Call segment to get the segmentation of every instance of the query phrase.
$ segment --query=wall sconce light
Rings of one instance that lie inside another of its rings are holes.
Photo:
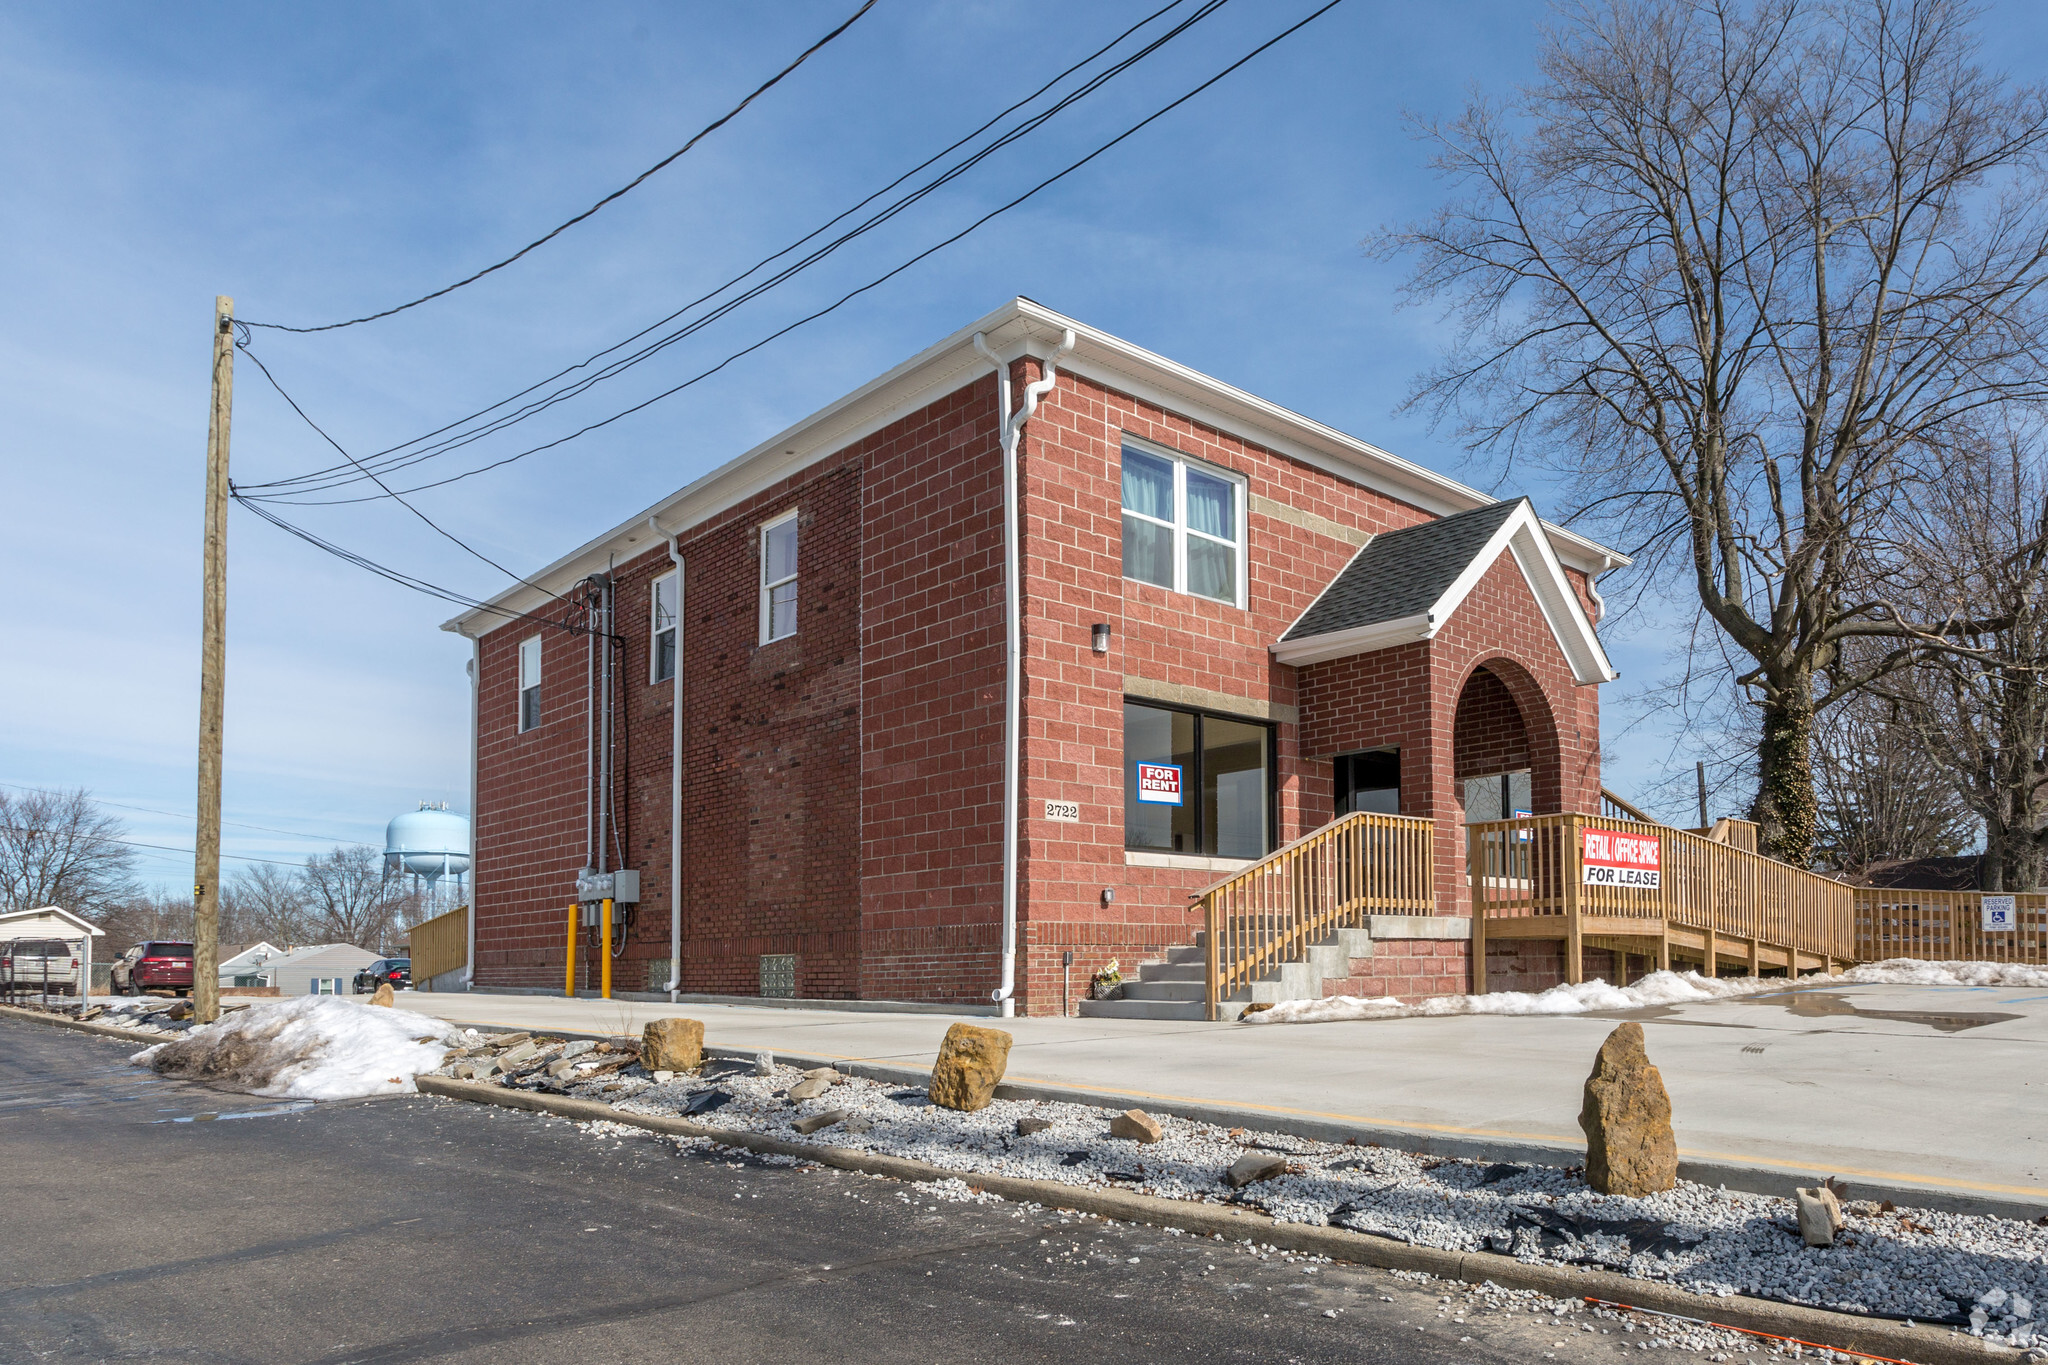
[[[1110,647],[1112,628],[1109,623],[1097,623],[1091,627],[1091,639],[1092,651],[1097,654],[1107,654]]]
[[[1106,907],[1112,904],[1115,899],[1115,892],[1113,888],[1103,888],[1101,894],[1101,902]]]

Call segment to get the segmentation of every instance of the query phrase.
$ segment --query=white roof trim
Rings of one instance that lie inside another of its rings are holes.
[[[603,567],[608,557],[636,557],[658,544],[646,522],[653,516],[668,535],[682,533],[990,372],[972,345],[976,332],[1006,361],[1023,355],[1048,356],[1070,329],[1078,345],[1060,367],[1435,514],[1445,515],[1495,503],[1492,496],[1024,298],[1014,299],[529,576],[529,580],[558,593]],[[528,612],[549,601],[545,593],[521,583],[445,623],[444,629],[476,637],[507,623],[506,613]],[[1544,527],[1555,556],[1584,572],[1597,573],[1632,561],[1564,527]]]
[[[1512,554],[1578,684],[1608,683],[1618,677],[1565,574],[1543,525],[1526,500],[1520,502],[1427,613],[1275,644],[1270,649],[1277,662],[1298,666],[1434,637],[1454,614],[1504,550]]]
[[[79,916],[61,907],[53,905],[0,913],[0,933],[9,928],[8,921],[34,916],[54,915],[94,937],[105,936],[105,931]]]

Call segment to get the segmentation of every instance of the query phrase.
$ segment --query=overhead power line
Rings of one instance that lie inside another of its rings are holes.
[[[239,485],[241,494],[269,501],[325,505],[376,500],[379,495],[319,500],[302,495],[336,489],[372,478],[371,469],[388,473],[448,453],[534,416],[630,369],[775,288],[892,219],[1006,147],[1023,138],[1208,17],[1228,0],[1208,0],[1177,24],[1026,120],[845,232],[737,296],[628,355],[541,397],[474,427],[470,425],[622,349],[736,287],[772,263],[791,254],[967,144],[1186,1],[1171,0],[963,136],[812,231],[636,333],[497,402],[422,435],[351,462],[263,483]]]
[[[1310,13],[1248,51],[1205,80],[1010,201],[986,213],[962,229],[827,305],[773,332],[684,381],[633,406],[556,439],[450,477],[401,491],[410,494],[466,479],[560,445],[619,420],[690,387],[795,330],[832,313],[845,304],[962,239],[1096,159],[1340,5],[1344,0],[1328,0]],[[466,608],[487,610],[508,618],[544,619],[529,613],[517,613],[381,564],[292,523],[239,489],[233,495],[239,503],[275,526],[324,551],[397,584]]]
[[[223,824],[231,827],[342,844],[372,846],[360,840],[340,836],[282,829],[239,822],[223,821]],[[88,795],[88,799],[100,805],[187,820],[196,819],[193,814],[167,811],[114,801]],[[50,790],[16,783],[0,783],[14,790],[36,793]]]
[[[508,266],[619,199],[690,151],[704,138],[733,119],[760,96],[787,77],[812,56],[839,37],[871,9],[878,0],[865,0],[858,10],[747,95],[739,103],[699,131],[682,146],[620,188],[608,194],[589,207],[508,256],[460,280],[405,303],[353,319],[314,326],[292,326],[274,323],[250,322],[243,325],[295,333],[309,333],[335,330],[388,317],[444,296]]]
[[[93,843],[112,844],[179,854],[189,857],[193,856],[193,850],[104,836],[81,835],[68,836]],[[229,854],[223,852],[219,856],[233,860],[296,868],[303,867],[304,863],[259,858],[250,856]],[[34,835],[45,832],[34,828],[8,825],[0,827],[9,831]]]
[[[710,378],[738,360],[823,317],[968,236],[1087,165],[1344,2],[1331,0],[1229,63],[1219,71],[1050,176],[929,247],[824,306],[731,353],[697,374],[622,410],[553,439],[453,475],[400,490],[407,495],[444,486],[500,468],[567,443],[630,416]],[[406,586],[416,586],[421,580],[371,564],[295,526],[260,505],[261,499],[238,487],[234,494],[237,500],[277,526]],[[427,585],[417,589],[473,606],[483,603]]]

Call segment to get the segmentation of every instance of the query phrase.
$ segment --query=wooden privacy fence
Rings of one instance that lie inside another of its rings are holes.
[[[1472,910],[1473,989],[1487,991],[1486,943],[1498,939],[1562,940],[1566,981],[1581,981],[1585,947],[1649,956],[1668,969],[1675,954],[1698,961],[1709,976],[1729,962],[1754,974],[1766,968],[1831,970],[1836,963],[1858,958],[1853,888],[1713,838],[1641,821],[1566,813],[1467,826]]]
[[[1195,896],[1205,916],[1208,1014],[1215,1020],[1222,1001],[1284,963],[1302,960],[1309,945],[1322,941],[1337,929],[1364,927],[1370,913],[1431,914],[1435,910],[1431,819],[1358,812],[1339,818]]]
[[[423,988],[434,976],[464,967],[468,957],[467,918],[469,909],[465,906],[422,922],[409,931],[411,979],[416,988]]]
[[[1931,891],[1860,887],[1854,889],[1857,956],[1868,961],[1905,957],[1939,961],[1978,961],[2048,964],[2048,893],[2004,893],[2014,903],[2011,930],[1984,929],[1984,900],[2001,894],[1970,891]]]

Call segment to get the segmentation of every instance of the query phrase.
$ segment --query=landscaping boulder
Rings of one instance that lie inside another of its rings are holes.
[[[1833,1190],[1824,1184],[1817,1187],[1796,1189],[1797,1217],[1801,1235],[1806,1245],[1813,1247],[1831,1247],[1838,1233],[1845,1227],[1846,1221],[1839,1202]]]
[[[1141,1110],[1131,1109],[1115,1117],[1111,1122],[1110,1137],[1132,1140],[1142,1144],[1156,1143],[1163,1138],[1163,1130],[1158,1121]]]
[[[1017,1120],[1015,1126],[1015,1131],[1018,1136],[1028,1136],[1051,1128],[1053,1124],[1051,1120],[1040,1117],[1024,1117]]]
[[[1251,1153],[1239,1158],[1223,1175],[1223,1183],[1232,1188],[1241,1188],[1252,1183],[1272,1178],[1286,1171],[1288,1164],[1284,1157],[1265,1153]]]
[[[933,1069],[928,1094],[931,1104],[963,1112],[975,1112],[987,1107],[1004,1074],[1013,1036],[1008,1032],[956,1022],[947,1031]]]
[[[847,1117],[844,1110],[830,1110],[795,1121],[792,1126],[795,1131],[804,1135],[810,1135],[841,1122]]]
[[[788,1089],[786,1096],[789,1100],[799,1102],[816,1098],[824,1094],[842,1078],[832,1067],[825,1067],[806,1072],[802,1079]]]
[[[395,1007],[395,993],[390,981],[385,981],[378,986],[367,1003],[372,1006]]]
[[[1630,1021],[1616,1028],[1603,1045],[1585,1085],[1580,1124],[1587,1137],[1587,1184],[1600,1193],[1640,1197],[1675,1187],[1677,1159],[1669,1098],[1657,1069],[1648,1062],[1641,1025]]]
[[[701,1021],[679,1017],[669,1017],[648,1022],[644,1027],[641,1046],[641,1062],[649,1071],[662,1070],[674,1072],[691,1071],[703,1061],[704,1026]]]

